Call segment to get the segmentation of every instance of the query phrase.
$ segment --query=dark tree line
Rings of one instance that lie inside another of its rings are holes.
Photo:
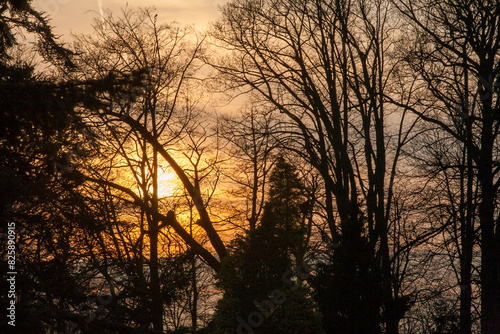
[[[162,24],[151,9],[125,9],[118,15],[108,12],[96,23],[94,35],[77,36],[71,46],[64,46],[54,37],[44,15],[33,10],[28,0],[0,2],[0,184],[2,232],[6,235],[7,223],[16,222],[18,332],[195,333],[486,333],[500,333],[500,213],[498,209],[500,105],[499,94],[500,2],[494,1],[313,0],[232,0],[221,8],[221,17],[209,28],[209,39],[174,24]],[[232,97],[248,94],[247,105],[222,116],[211,110],[208,101],[222,94]],[[32,50],[22,44],[18,32],[35,35],[37,42]],[[2,306],[9,301],[2,293]],[[7,292],[5,278],[0,285]]]

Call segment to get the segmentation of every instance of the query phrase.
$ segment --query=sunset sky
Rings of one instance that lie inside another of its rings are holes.
[[[94,18],[104,9],[110,9],[116,13],[127,4],[132,7],[142,6],[140,7],[152,6],[156,7],[159,15],[159,20],[165,22],[176,21],[183,25],[188,24],[194,24],[197,29],[202,30],[206,27],[208,23],[216,18],[218,13],[218,6],[226,1],[224,0],[187,0],[182,1],[174,0],[131,0],[127,1],[109,0],[91,0],[87,1],[69,0],[33,0],[34,8],[45,12],[48,16],[52,18],[52,24],[55,28],[55,32],[60,35],[67,36],[71,33],[91,32],[91,24]]]

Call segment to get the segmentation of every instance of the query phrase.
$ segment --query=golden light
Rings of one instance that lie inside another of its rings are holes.
[[[159,168],[158,183],[158,196],[161,198],[167,198],[171,197],[178,196],[181,188],[180,183],[176,174],[168,167],[163,167],[163,166]]]

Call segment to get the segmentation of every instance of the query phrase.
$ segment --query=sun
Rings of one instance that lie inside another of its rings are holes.
[[[166,167],[161,167],[158,171],[158,196],[161,198],[167,198],[177,196],[181,188],[180,186],[180,182],[176,174],[170,168]]]

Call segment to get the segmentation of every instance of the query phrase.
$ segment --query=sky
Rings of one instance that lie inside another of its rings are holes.
[[[60,37],[60,41],[65,42],[71,42],[71,34],[92,33],[93,31],[92,25],[95,20],[103,10],[109,9],[117,13],[128,4],[129,7],[142,7],[153,6],[157,9],[158,17],[158,22],[165,23],[176,21],[181,25],[194,25],[197,30],[201,31],[207,28],[209,22],[216,20],[219,14],[219,6],[230,0],[116,0],[33,0],[32,4],[35,9],[44,12],[51,20],[51,25],[55,34]],[[221,111],[231,111],[235,109],[239,109],[246,99],[243,96],[234,100],[228,104],[221,102],[217,99],[211,100],[211,105]]]
[[[51,23],[56,34],[61,35],[64,40],[72,33],[88,33],[92,32],[91,26],[93,19],[101,13],[103,9],[109,9],[115,12],[119,12],[121,8],[125,7],[127,3],[131,7],[139,7],[153,6],[157,8],[158,18],[158,22],[165,22],[176,21],[182,25],[193,25],[199,30],[204,30],[209,22],[215,20],[218,14],[218,6],[227,1],[225,0],[131,0],[126,1],[112,0],[34,0],[32,3],[35,9],[45,12],[51,19]]]

